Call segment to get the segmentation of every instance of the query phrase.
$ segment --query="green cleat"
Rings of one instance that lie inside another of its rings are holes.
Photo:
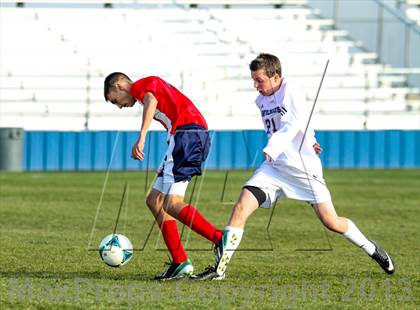
[[[167,263],[168,265],[164,271],[154,277],[154,280],[162,281],[166,281],[170,280],[179,279],[186,277],[191,277],[193,273],[194,269],[192,263],[188,258],[185,262],[181,263]]]

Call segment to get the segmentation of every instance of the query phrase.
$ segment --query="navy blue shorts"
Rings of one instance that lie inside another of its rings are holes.
[[[172,169],[175,182],[188,180],[189,182],[193,176],[202,174],[202,164],[207,158],[211,144],[208,130],[199,125],[191,124],[178,127],[174,134],[174,139],[175,145],[172,154],[174,164]]]
[[[167,154],[164,159],[163,170],[158,176],[173,176],[173,182],[190,181],[194,175],[201,175],[202,171],[202,165],[209,153],[211,143],[209,134],[207,129],[199,125],[193,124],[188,124],[177,128],[170,142]]]

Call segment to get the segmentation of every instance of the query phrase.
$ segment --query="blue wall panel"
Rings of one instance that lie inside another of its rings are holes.
[[[53,171],[60,170],[60,162],[59,158],[61,153],[60,147],[61,145],[60,136],[60,132],[51,132],[44,135],[43,168],[45,170],[49,170]]]
[[[123,146],[123,132],[117,132],[108,132],[107,135],[108,157],[106,158],[106,162],[111,170],[124,170],[124,161],[127,155],[124,151]]]
[[[26,152],[24,155],[24,163],[26,163],[25,170],[44,170],[44,136],[47,134],[43,132],[29,132],[25,134],[24,142],[27,146],[24,148]]]
[[[386,143],[387,143],[385,151],[386,165],[387,168],[395,168],[399,167],[400,163],[401,149],[401,132],[399,131],[389,131],[387,132],[386,133]]]
[[[355,137],[356,135],[354,131],[342,131],[344,132],[340,132],[340,167],[343,168],[352,168],[356,166],[355,157]]]
[[[248,131],[242,131],[241,134],[242,136],[247,158],[247,167],[256,167],[262,162],[264,158],[262,150],[265,146],[267,142],[267,138],[265,132],[261,130],[250,130]]]
[[[371,166],[369,167],[376,168],[385,168],[385,148],[386,144],[385,137],[385,132],[383,131],[371,131],[370,133],[372,137],[371,138],[371,155],[372,153],[371,160]],[[390,151],[392,150],[387,150]]]
[[[108,132],[98,132],[92,136],[92,143],[93,147],[91,157],[92,155],[93,170],[105,170],[108,168],[108,164],[110,155],[110,150],[112,146],[108,142],[107,135],[108,137]]]
[[[92,161],[93,148],[94,146],[92,142],[93,136],[97,133],[91,132],[81,132],[77,134],[76,144],[75,161],[75,170],[93,170],[93,159]]]
[[[248,142],[247,141],[243,131],[236,131],[235,141],[236,141],[235,145],[233,161],[234,165],[233,164],[233,169],[245,169],[251,165],[251,156],[250,143]]]
[[[370,152],[371,154],[370,134],[367,130],[362,132],[357,132],[356,137],[355,150],[358,150],[355,152],[355,167],[358,168],[369,168],[370,166]]]
[[[414,153],[416,154],[414,157],[414,166],[419,167],[420,165],[420,131],[416,131],[414,137],[414,143],[412,143],[416,146],[415,151]]]
[[[420,131],[410,131],[402,135],[401,139],[402,143],[401,148],[401,160],[400,165],[404,165],[404,166],[409,168],[416,167],[420,167],[420,152],[419,147],[420,135]]]
[[[158,168],[166,151],[167,145],[167,133],[162,131],[153,131],[148,134],[144,149],[145,161],[136,161],[131,159],[131,149],[138,137],[138,132],[99,131],[95,132],[46,132],[29,131],[25,133],[23,166],[26,171],[95,170],[153,170]],[[420,131],[411,131],[392,130],[388,131],[318,131],[315,136],[324,150],[321,155],[321,159],[325,168],[420,168]],[[210,169],[251,169],[257,167],[263,160],[262,150],[268,141],[264,131],[256,130],[247,131],[224,131],[210,132],[212,140],[212,146],[205,166]]]
[[[74,132],[62,132],[61,135],[62,135],[61,139],[62,143],[61,142],[60,160],[59,165],[62,171],[63,170],[74,170],[76,166],[76,159],[78,155],[76,152],[77,140],[76,141],[78,134]]]
[[[327,166],[331,168],[340,168],[340,132],[334,131],[328,131],[330,132],[326,132],[324,149],[324,158],[325,166]]]
[[[213,148],[215,148],[215,152],[217,157],[216,164],[217,164],[216,169],[229,169],[233,168],[234,144],[238,143],[234,140],[235,132],[229,131],[220,131],[215,133],[215,138],[213,142]]]

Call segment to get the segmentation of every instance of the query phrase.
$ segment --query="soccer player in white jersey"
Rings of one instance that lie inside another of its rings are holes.
[[[305,130],[310,112],[310,106],[307,106],[301,92],[297,91],[287,78],[282,77],[280,60],[275,56],[270,54],[261,54],[250,63],[251,76],[256,89],[260,95],[256,98],[256,103],[260,111],[268,138],[267,146],[263,149],[265,160],[241,190],[240,196],[233,209],[228,225],[225,229],[223,236],[214,249],[215,255],[215,264],[193,278],[197,280],[223,279],[229,261],[240,243],[248,217],[260,207],[265,208],[270,208],[280,199],[285,197],[310,203],[319,219],[329,230],[341,234],[348,240],[359,247],[382,267],[386,273],[390,274],[394,273],[395,269],[392,258],[373,241],[368,240],[351,220],[337,215],[331,199],[330,193],[323,178],[322,165],[317,153],[317,146],[314,132],[310,127],[304,137]]]

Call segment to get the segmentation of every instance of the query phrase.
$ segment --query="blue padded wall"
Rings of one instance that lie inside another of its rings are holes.
[[[74,132],[42,131],[26,131],[24,138],[24,151],[23,166],[25,171],[61,171],[108,170],[136,170],[157,169],[166,151],[166,131],[153,131],[149,133],[145,147],[146,161],[135,161],[130,158],[132,144],[137,140],[138,132],[96,131]],[[420,131],[388,130],[390,131],[317,131],[316,136],[324,150],[321,156],[324,168],[420,168]],[[263,159],[262,150],[266,143],[266,136],[263,130],[245,130],[243,131],[211,131],[212,147],[206,165],[207,169],[251,169],[257,167]]]

